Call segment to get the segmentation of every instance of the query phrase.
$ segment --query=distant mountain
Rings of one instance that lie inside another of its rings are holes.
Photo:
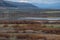
[[[0,3],[0,7],[17,7],[14,5],[10,4],[5,1],[1,1]]]
[[[6,1],[0,0],[0,7],[11,7],[23,9],[40,9],[38,7],[32,4],[28,3],[24,3],[20,2],[21,3],[16,2]]]
[[[37,14],[41,12],[39,10],[41,10],[36,6],[30,3],[23,3],[21,2],[21,3],[18,3],[19,2],[3,1],[3,0],[0,0],[0,20],[17,20],[18,18],[20,18],[20,17],[29,17],[29,16],[32,16],[35,15],[35,12]],[[10,9],[11,9],[11,10]],[[39,11],[39,12],[38,12]],[[3,14],[4,14],[4,15]],[[8,16],[7,16],[8,15]]]
[[[0,20],[16,20],[23,19],[20,17],[25,17],[23,18],[28,17],[48,17],[52,16],[56,17],[56,15],[58,16],[59,15],[60,18],[59,12],[58,14],[54,14],[55,13],[52,14],[48,13],[50,14],[44,13],[40,13],[40,11],[44,12],[44,11],[48,10],[52,11],[50,10],[56,10],[54,9],[44,9],[43,7],[49,6],[47,4],[46,6],[42,5],[44,6],[40,5],[39,4],[40,8],[30,3],[21,3],[23,2],[20,3],[16,2],[6,1],[0,0],[0,8],[8,8],[6,9],[0,9]],[[43,9],[42,10],[42,8],[43,8]],[[11,10],[10,11],[10,9],[11,9]],[[15,11],[15,9],[16,9],[16,10]],[[35,19],[34,18],[34,20],[35,20]]]

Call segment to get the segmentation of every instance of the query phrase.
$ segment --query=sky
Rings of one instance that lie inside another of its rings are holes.
[[[54,7],[59,8],[60,8],[60,0],[7,0],[10,1],[18,2],[22,2],[33,3],[35,5],[40,6],[38,7],[42,6],[41,7],[51,8],[49,7],[56,8]]]
[[[29,2],[41,4],[41,3],[44,4],[49,4],[60,3],[60,0],[8,0],[10,1],[21,2]]]

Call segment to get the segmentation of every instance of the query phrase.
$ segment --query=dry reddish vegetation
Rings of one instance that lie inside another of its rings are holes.
[[[16,36],[17,40],[20,39],[33,40],[40,40],[38,39],[43,40],[41,39],[46,40],[60,40],[60,35],[56,35],[46,34],[18,34],[18,33],[13,35],[13,34],[8,33],[10,34],[3,33],[1,34],[0,32],[0,37],[3,37],[8,38]]]
[[[48,28],[45,26],[42,25],[44,24],[4,24],[3,27],[5,28],[10,27],[15,29],[15,31],[17,31],[24,30],[22,31],[27,30],[32,30],[37,31],[42,30],[43,32],[55,34],[60,34],[60,28]],[[12,31],[10,31],[10,32],[14,32]],[[9,25],[10,25],[10,26],[9,27]],[[8,31],[8,32],[9,32],[9,31]]]
[[[42,24],[40,23],[48,24],[46,23],[50,24],[48,23],[54,24],[52,23],[57,24],[55,23],[60,24],[60,20],[53,20],[51,23],[50,20],[21,20],[17,21],[17,20],[12,21],[6,20],[0,20],[0,24]]]
[[[4,28],[10,27],[15,29],[15,31],[11,30],[7,32],[17,32],[17,33],[15,33],[15,34],[13,33],[11,34],[11,33],[0,33],[0,37],[6,37],[7,38],[11,37],[10,37],[15,35],[19,39],[21,38],[23,39],[26,38],[27,40],[38,40],[39,38],[40,40],[60,40],[60,28],[46,28],[46,26],[43,25],[48,22],[47,21],[19,21],[17,22],[18,21],[8,22],[8,21],[6,21],[5,22],[4,21],[0,23],[4,23],[4,25],[2,26]],[[38,34],[36,33],[36,34],[35,33],[34,34],[20,34],[20,33],[18,33],[18,31],[23,30],[24,32],[25,30],[34,30],[34,31],[42,30],[43,32],[47,32],[48,34]],[[13,23],[11,24],[11,23]],[[11,25],[9,26],[9,25]],[[6,24],[5,24],[6,23]],[[13,25],[12,24],[13,24]],[[52,33],[52,34],[51,34]],[[14,34],[14,35],[13,34]],[[59,34],[59,35],[58,35]]]

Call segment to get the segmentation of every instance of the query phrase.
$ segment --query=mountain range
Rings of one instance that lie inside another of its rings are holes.
[[[15,2],[8,1],[0,0],[0,7],[9,7],[13,8],[11,7],[22,9],[39,9],[37,6],[33,5],[33,4],[20,2],[21,3]]]
[[[40,9],[38,7],[30,3],[23,3],[23,2],[18,3],[18,2],[4,1],[4,0],[0,0],[0,20],[16,20],[22,17],[30,17],[34,15],[35,16],[36,13],[39,13],[40,11],[39,11]],[[38,12],[39,11],[39,12]]]
[[[60,16],[59,14],[60,14],[60,13],[57,14],[58,13],[54,14],[54,13],[52,14],[48,13],[50,14],[46,13],[40,13],[41,10],[43,12],[47,10],[53,11],[51,10],[56,10],[54,9],[45,9],[43,8],[43,9],[36,6],[30,3],[26,3],[22,2],[18,3],[19,2],[14,2],[8,1],[0,0],[0,20],[17,20],[22,18],[20,17],[46,17],[51,16],[49,17],[53,16],[54,16],[54,17],[59,15]],[[44,8],[46,6],[43,5]],[[42,7],[41,4],[40,6]],[[4,8],[6,9],[3,9]],[[11,9],[11,10],[10,11],[10,9]],[[15,10],[16,9],[18,10]]]

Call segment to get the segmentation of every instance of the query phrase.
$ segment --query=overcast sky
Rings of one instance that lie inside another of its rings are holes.
[[[60,3],[60,0],[8,0],[10,1],[21,2],[28,2],[37,3],[42,4],[40,3],[45,4],[49,4]]]

